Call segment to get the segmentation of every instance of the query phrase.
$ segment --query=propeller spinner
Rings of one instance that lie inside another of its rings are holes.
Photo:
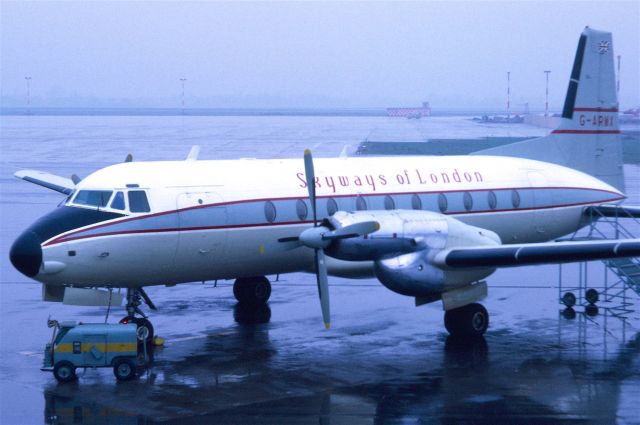
[[[357,237],[372,233],[380,229],[380,225],[376,221],[370,221],[357,223],[333,230],[323,225],[318,225],[317,215],[314,166],[311,151],[307,148],[304,153],[304,162],[307,186],[313,217],[313,227],[304,231],[297,237],[290,237],[278,239],[282,243],[290,243],[294,242],[297,246],[302,245],[315,250],[314,263],[323,319],[327,329],[330,329],[330,308],[327,273],[324,250],[335,240]]]

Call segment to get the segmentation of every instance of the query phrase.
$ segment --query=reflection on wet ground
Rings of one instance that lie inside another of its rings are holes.
[[[167,339],[164,347],[156,350],[154,366],[136,381],[117,383],[110,369],[82,370],[78,382],[59,386],[51,374],[41,372],[42,350],[50,335],[45,323],[49,315],[59,320],[104,321],[106,310],[40,302],[40,288],[15,272],[2,255],[0,293],[0,424],[91,424],[220,423],[302,424],[417,423],[485,424],[640,423],[640,312],[633,311],[625,322],[613,316],[602,302],[597,312],[580,307],[564,312],[558,302],[558,272],[556,267],[529,267],[499,271],[488,279],[490,294],[484,303],[491,314],[491,326],[485,338],[474,340],[452,340],[443,329],[441,306],[431,305],[415,308],[411,299],[390,292],[374,280],[353,281],[331,277],[332,330],[323,330],[314,275],[289,274],[274,282],[270,304],[256,310],[235,304],[230,282],[151,287],[147,291],[159,309],[151,318],[157,333]],[[3,254],[20,231],[59,202],[57,195],[13,179],[9,174],[20,168],[42,169],[62,175],[87,174],[92,170],[120,160],[130,151],[135,158],[162,159],[181,157],[193,142],[203,144],[202,158],[291,156],[309,146],[321,156],[337,155],[345,143],[357,144],[370,132],[397,134],[414,132],[442,138],[427,121],[416,124],[383,119],[321,118],[187,118],[185,124],[170,117],[92,117],[32,118],[29,124],[5,116],[2,135],[2,186],[0,244]],[[479,137],[467,123],[456,129],[456,137]],[[579,271],[566,267],[565,281],[575,280]],[[458,125],[449,119],[436,124],[444,131]],[[117,323],[124,311],[112,311],[109,321]],[[637,188],[637,168],[628,186]],[[640,303],[632,293],[633,310],[639,310]],[[247,141],[263,140],[268,146]]]
[[[478,424],[547,423],[634,423],[638,417],[637,399],[640,395],[640,333],[622,320],[608,316],[604,308],[597,316],[589,316],[581,309],[576,309],[574,318],[568,320],[558,308],[555,318],[534,319],[523,317],[508,327],[500,319],[484,339],[456,339],[446,335],[437,323],[403,324],[410,315],[405,309],[384,317],[340,316],[340,327],[327,333],[321,330],[314,310],[302,321],[284,321],[281,315],[297,303],[312,306],[308,299],[315,295],[311,276],[298,295],[303,299],[275,300],[273,305],[253,310],[232,303],[220,313],[190,309],[185,321],[207,314],[207,324],[231,312],[234,322],[220,329],[210,329],[204,334],[167,336],[167,346],[156,351],[154,368],[134,382],[116,383],[108,370],[88,370],[75,384],[61,385],[44,376],[45,422],[50,424],[95,423],[195,423],[322,423],[330,424],[385,423],[471,423]],[[339,297],[359,297],[359,287],[341,289]]]

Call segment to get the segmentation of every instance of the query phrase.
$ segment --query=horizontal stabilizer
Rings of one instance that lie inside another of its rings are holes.
[[[108,291],[93,289],[66,287],[64,294],[63,303],[67,305],[86,306],[121,306],[123,299],[123,295],[118,293],[111,293]]]
[[[589,207],[585,210],[585,214],[595,217],[601,216],[604,217],[632,218],[640,218],[640,206],[629,206],[607,205],[601,205],[599,206],[595,206]]]
[[[511,245],[506,245],[495,247],[482,247],[458,248],[444,251],[438,254],[435,259],[436,265],[448,268],[493,267],[508,267],[541,264],[552,264],[598,260],[604,259],[640,256],[640,239],[627,239],[623,240],[590,241],[572,242],[557,242]]]
[[[64,194],[69,195],[73,192],[75,185],[71,179],[36,170],[22,170],[14,173],[14,176],[18,178]]]

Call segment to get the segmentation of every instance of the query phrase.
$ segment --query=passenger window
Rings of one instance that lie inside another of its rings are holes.
[[[384,199],[384,205],[386,210],[391,210],[395,209],[395,203],[393,199],[390,195],[386,195]]]
[[[445,195],[441,193],[438,196],[438,206],[440,211],[444,213],[445,212],[447,211],[448,207],[448,201]]]
[[[87,190],[80,190],[74,200],[74,203],[78,205],[84,205],[100,207],[104,207],[107,205],[110,198],[113,192],[111,191]]]
[[[489,191],[488,194],[488,201],[490,209],[496,209],[497,205],[497,198],[494,192],[493,191]]]
[[[512,194],[512,204],[514,208],[518,208],[519,207],[521,202],[519,193],[515,190],[513,190],[511,196]]]
[[[470,211],[473,207],[473,200],[471,195],[469,192],[465,192],[463,196],[463,203],[465,210]]]
[[[308,214],[308,209],[306,204],[303,200],[299,199],[296,202],[296,212],[299,219],[303,221],[307,218]]]
[[[328,215],[332,216],[336,212],[338,211],[338,206],[336,202],[333,198],[329,198],[328,200],[327,198],[327,211]]]
[[[113,199],[111,203],[111,208],[113,209],[120,210],[124,210],[125,208],[125,204],[124,193],[120,191],[118,192],[117,192]]]
[[[362,196],[358,196],[356,200],[356,209],[360,211],[361,210],[367,210],[367,205],[366,201]]]
[[[271,223],[275,221],[276,217],[276,208],[274,204],[270,201],[266,201],[264,207],[264,212],[266,220]]]
[[[135,213],[138,212],[150,212],[150,208],[147,197],[145,191],[139,190],[129,191],[128,194],[129,207],[130,211]]]
[[[422,201],[418,194],[414,194],[411,199],[412,207],[415,210],[421,210],[422,208]]]

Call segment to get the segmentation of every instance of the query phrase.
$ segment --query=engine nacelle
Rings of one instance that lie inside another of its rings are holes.
[[[353,261],[374,260],[376,277],[390,290],[407,296],[428,296],[469,284],[490,275],[496,269],[490,268],[473,268],[462,270],[449,270],[436,266],[432,260],[441,250],[467,246],[495,246],[501,244],[499,236],[492,231],[468,225],[448,216],[430,211],[395,210],[370,212],[362,211],[352,213],[338,212],[329,219],[332,226],[337,228],[364,221],[377,221],[380,225],[380,230],[365,237],[353,238],[336,241],[326,250],[327,254],[336,258]]]

